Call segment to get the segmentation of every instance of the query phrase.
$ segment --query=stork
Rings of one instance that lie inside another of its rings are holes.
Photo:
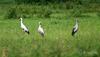
[[[39,22],[39,24],[38,31],[41,36],[44,37],[44,31],[42,27],[41,22]]]
[[[76,22],[72,30],[72,35],[73,37],[78,30],[78,22],[76,18]]]
[[[29,34],[29,30],[28,29],[23,23],[23,19],[21,18],[20,17],[21,23],[21,27],[23,30],[25,32]]]

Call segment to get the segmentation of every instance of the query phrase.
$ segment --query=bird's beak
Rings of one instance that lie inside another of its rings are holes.
[[[16,18],[20,21],[20,17]]]
[[[20,22],[20,18],[16,18],[19,20]]]

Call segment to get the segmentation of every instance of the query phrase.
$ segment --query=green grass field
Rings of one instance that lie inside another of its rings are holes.
[[[79,23],[79,30],[75,36],[76,37],[72,37],[71,33],[72,31],[73,26],[75,22],[74,17],[70,17],[66,15],[66,12],[62,11],[63,9],[57,12],[60,12],[58,13],[54,13],[50,16],[54,16],[51,18],[40,18],[36,17],[30,18],[24,18],[23,23],[29,28],[30,34],[30,35],[27,34],[22,31],[20,27],[20,20],[18,19],[9,19],[3,18],[6,11],[6,7],[3,8],[3,5],[0,9],[0,57],[99,57],[100,55],[100,22],[100,18],[97,14],[97,12],[87,13],[85,13],[85,15],[90,15],[88,16],[79,17],[78,19]],[[41,21],[45,32],[45,36],[46,37],[42,38],[37,31],[39,21]],[[2,8],[5,10],[2,10],[1,8]]]

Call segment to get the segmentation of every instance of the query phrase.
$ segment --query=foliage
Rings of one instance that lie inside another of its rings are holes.
[[[14,8],[10,8],[7,13],[5,17],[8,18],[16,18],[17,16],[16,9]]]
[[[10,7],[7,12],[5,16],[6,17],[10,19],[11,18],[16,18],[21,16],[25,18],[27,18],[35,16],[41,17],[50,18],[50,16],[52,13],[52,11],[47,8],[40,6],[33,6],[35,7],[28,5],[15,5],[17,6]],[[40,11],[40,9],[41,9],[41,10]]]
[[[18,23],[21,21],[15,20],[0,20],[0,38],[0,57],[4,56],[3,55],[3,53],[8,55],[8,57],[99,57],[100,55],[100,39],[98,35],[100,35],[100,19],[98,19],[97,15],[96,17],[93,15],[90,17],[78,18],[79,24],[79,30],[73,38],[71,35],[71,33],[74,23],[75,20],[73,18],[65,20],[64,19],[60,20],[55,18],[56,19],[50,19],[52,20],[47,19],[43,20],[42,18],[41,21],[44,26],[43,25],[45,32],[45,37],[43,38],[39,35],[37,31],[38,23],[40,20],[41,19],[32,20],[34,19],[24,19],[25,26],[26,25],[27,25],[31,34],[29,35],[28,35],[22,31],[19,27],[20,27]],[[5,50],[6,48],[7,52],[5,51],[3,52],[4,48]],[[51,22],[56,22],[56,24],[54,23]]]
[[[96,3],[100,3],[100,0],[15,0],[16,3],[19,4],[23,3],[28,4],[34,4],[38,3],[39,4],[43,4],[56,3],[64,3],[68,2],[69,4],[72,3],[78,4],[82,4],[86,5],[84,4]]]
[[[46,5],[30,5],[26,4],[14,5],[16,4],[9,6],[11,5],[8,5],[0,7],[0,34],[0,57],[3,57],[3,53],[7,53],[8,57],[100,57],[100,37],[97,35],[100,35],[100,12],[99,5],[98,5],[91,1],[94,1],[92,0],[79,0],[84,2],[80,3],[75,1],[80,1],[78,0],[66,0],[64,0],[69,2],[65,2],[65,4],[61,3],[63,4],[57,3],[59,4],[51,4],[53,3]],[[7,18],[10,18],[14,19],[21,16],[24,17],[28,18],[24,20],[25,25],[29,28],[30,34],[31,35],[28,35],[22,31],[21,30],[19,24],[18,25],[19,21],[17,20],[5,20],[3,17],[2,19],[3,13],[6,13]],[[72,38],[71,34],[73,26],[75,22],[75,20],[74,20],[77,16],[79,24],[79,29],[74,38],[73,36]],[[40,21],[42,22],[45,33],[45,37],[43,38],[39,35],[37,31],[38,23]],[[8,52],[3,52],[6,48]],[[31,0],[34,1],[38,1],[40,0]],[[92,5],[88,3],[93,3]],[[42,0],[40,1],[45,1],[46,0]],[[50,0],[53,1],[57,1],[55,0]],[[7,12],[5,11],[8,10]],[[29,0],[25,0],[27,1]],[[93,0],[95,1],[97,0]],[[87,5],[88,4],[90,5]]]

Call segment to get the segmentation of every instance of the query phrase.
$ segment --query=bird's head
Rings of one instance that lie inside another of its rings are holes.
[[[22,21],[22,17],[20,17],[21,22]]]
[[[39,21],[39,25],[41,25],[41,21]]]
[[[22,18],[23,17],[18,17],[16,18],[20,21]]]
[[[22,18],[20,16],[20,20],[22,20]]]

